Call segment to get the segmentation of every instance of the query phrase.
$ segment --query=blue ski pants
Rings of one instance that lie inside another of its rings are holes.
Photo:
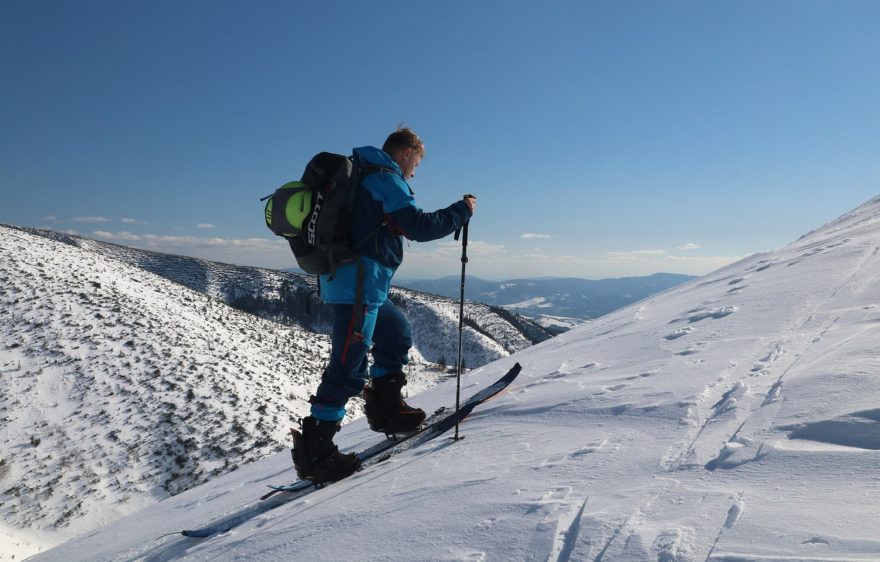
[[[368,352],[372,351],[373,363],[369,370],[369,375],[376,378],[392,373],[402,372],[403,366],[409,362],[409,351],[412,345],[411,325],[403,313],[387,298],[381,306],[365,311],[362,330],[358,331],[354,325],[356,321],[353,304],[327,304],[333,310],[333,323],[331,335],[331,354],[329,363],[323,374],[312,404],[311,413],[317,419],[334,421],[341,420],[345,414],[345,407],[349,399],[361,393],[368,377]]]

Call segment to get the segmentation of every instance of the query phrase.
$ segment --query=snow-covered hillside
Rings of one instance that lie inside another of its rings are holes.
[[[256,294],[277,299],[284,283],[297,284],[302,295],[287,312],[296,311],[312,289],[309,278],[254,268],[245,268],[105,244],[64,234],[0,226],[0,336],[0,423],[0,558],[55,544],[289,446],[288,427],[305,412],[329,352],[328,338],[292,324],[286,327],[231,308],[224,303]],[[445,356],[451,366],[457,351],[457,320],[450,300],[402,291],[394,293],[419,330],[408,390],[414,393],[446,377],[420,359]],[[474,368],[532,344],[515,327],[479,305],[467,305],[468,314],[480,319],[465,331],[464,358]],[[360,415],[355,401],[350,414]]]
[[[401,308],[412,321],[414,342],[419,342],[416,346],[423,356],[427,354],[430,361],[453,366],[456,362],[458,346],[458,325],[459,303],[446,298],[394,287],[390,298]],[[504,313],[503,309],[492,310],[488,305],[466,302],[464,313],[465,322],[469,329],[464,332],[463,349],[469,350],[469,354],[463,357],[467,367],[478,367],[533,345],[524,333],[525,328],[512,324],[515,319],[500,317],[498,312]]]
[[[179,285],[101,255],[3,227],[0,237],[0,277],[2,314],[0,360],[0,414],[3,422],[0,514],[5,526],[70,537],[282,448],[290,420],[305,413],[307,396],[321,370],[328,347],[328,338],[257,319]]]
[[[439,439],[246,522],[225,534],[202,540],[159,535],[199,526],[256,501],[267,485],[294,478],[286,451],[245,467],[38,556],[36,560],[379,560],[547,560],[658,561],[880,560],[880,474],[880,198],[811,233],[784,249],[750,258],[479,369],[465,377],[465,396],[496,378],[517,360],[525,367],[510,391],[477,410],[462,427],[465,441]],[[344,449],[361,447],[378,439],[360,419],[344,427],[339,439]],[[428,408],[450,403],[455,387],[445,383],[426,391],[411,401]]]
[[[45,237],[99,253],[148,271],[239,308],[265,318],[299,326],[307,330],[323,334],[329,332],[330,318],[318,296],[315,277],[297,273],[212,262],[192,257],[165,254],[97,241],[56,231],[21,229],[25,232]],[[463,353],[466,364],[476,367],[549,338],[554,334],[529,319],[503,309],[467,302],[465,316],[469,321]],[[405,307],[414,327],[414,356],[433,363],[453,363],[458,350],[458,300],[405,289],[394,288],[392,297],[400,305]]]

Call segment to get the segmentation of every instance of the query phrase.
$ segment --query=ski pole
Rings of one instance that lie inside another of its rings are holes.
[[[459,234],[463,234],[462,239],[462,258],[461,256],[462,269],[460,291],[459,328],[459,336],[458,355],[456,367],[457,386],[456,391],[456,417],[455,434],[453,438],[455,441],[465,438],[459,436],[459,426],[460,396],[462,358],[463,336],[464,289],[465,285],[465,270],[468,260],[467,256],[468,222],[465,222],[461,230],[457,231],[454,239],[459,240]]]

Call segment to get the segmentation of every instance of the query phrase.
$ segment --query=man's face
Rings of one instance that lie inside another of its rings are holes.
[[[421,154],[414,149],[409,148],[400,153],[396,161],[401,168],[405,179],[409,179],[414,177],[416,168],[419,166],[421,158]]]

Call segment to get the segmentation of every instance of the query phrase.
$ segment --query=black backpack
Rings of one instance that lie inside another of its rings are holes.
[[[336,268],[356,260],[358,248],[366,239],[353,244],[350,238],[352,212],[362,179],[370,173],[382,170],[393,171],[380,166],[367,165],[354,155],[348,157],[337,154],[322,152],[313,157],[307,165],[300,181],[287,183],[260,201],[268,199],[265,208],[266,224],[272,232],[287,239],[300,269],[311,274],[335,274]]]

